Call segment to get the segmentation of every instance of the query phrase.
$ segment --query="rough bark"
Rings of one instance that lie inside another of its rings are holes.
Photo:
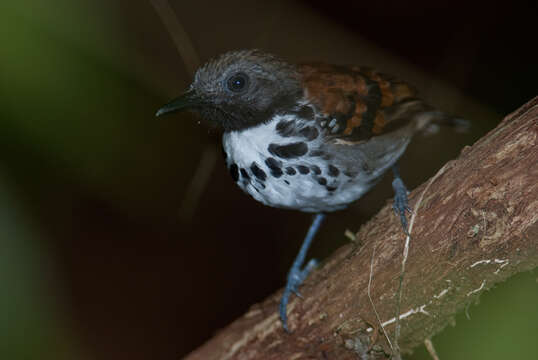
[[[538,151],[536,144],[538,133],[538,96],[505,119],[502,123],[471,147],[464,148],[459,158],[446,164],[434,177],[413,191],[410,196],[410,204],[415,211],[401,299],[401,333],[398,342],[402,352],[406,352],[442,330],[458,312],[489,288],[517,273],[535,268],[538,264]],[[316,271],[312,273],[301,289],[304,299],[293,297],[288,308],[291,335],[283,331],[277,313],[280,291],[259,304],[254,305],[246,314],[221,331],[204,345],[189,355],[186,359],[298,359],[309,358],[332,359],[373,359],[390,357],[391,349],[380,326],[381,321],[394,346],[398,290],[405,237],[389,205],[357,232],[355,243],[342,247]],[[368,284],[371,276],[371,302],[368,296]],[[378,321],[373,305],[379,315]]]

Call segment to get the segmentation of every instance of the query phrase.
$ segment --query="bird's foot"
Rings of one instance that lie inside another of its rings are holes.
[[[409,235],[408,230],[408,224],[406,216],[406,213],[411,213],[412,209],[408,205],[408,199],[407,195],[408,193],[407,189],[405,185],[400,177],[395,177],[392,183],[393,191],[394,189],[395,195],[393,205],[393,209],[397,216],[399,216],[403,228],[406,235]]]
[[[289,329],[287,325],[287,306],[291,293],[295,293],[297,296],[301,297],[298,291],[298,288],[303,282],[311,271],[313,269],[317,266],[317,261],[313,259],[308,262],[306,266],[301,269],[303,264],[309,247],[315,235],[319,229],[325,217],[324,213],[318,213],[315,217],[309,229],[297,256],[294,261],[292,266],[288,274],[286,286],[280,302],[279,311],[280,317],[284,330],[289,333]]]
[[[281,320],[283,327],[286,332],[291,333],[287,325],[287,306],[291,293],[294,293],[298,297],[302,298],[301,294],[299,293],[298,288],[303,282],[311,271],[316,267],[318,263],[315,259],[311,259],[302,270],[299,266],[291,268],[288,275],[286,284],[280,303],[279,311]]]

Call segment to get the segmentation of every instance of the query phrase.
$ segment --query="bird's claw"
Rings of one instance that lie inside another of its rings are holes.
[[[408,206],[408,198],[407,196],[408,192],[403,182],[400,177],[396,177],[393,181],[392,184],[395,194],[393,205],[393,210],[397,216],[399,216],[403,228],[406,235],[409,235],[408,230],[408,224],[406,216],[406,213],[412,213],[412,209]]]
[[[311,271],[316,267],[318,263],[315,259],[311,259],[303,269],[292,268],[289,273],[287,278],[287,282],[280,303],[279,309],[280,317],[283,327],[286,332],[291,333],[287,325],[287,306],[291,293],[302,299],[303,297],[298,290],[299,287],[303,282]]]

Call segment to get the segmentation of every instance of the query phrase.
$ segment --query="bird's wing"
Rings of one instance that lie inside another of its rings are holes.
[[[327,127],[328,135],[338,141],[363,142],[375,136],[386,134],[411,124],[417,120],[417,115],[430,112],[434,110],[416,97],[417,91],[409,85],[388,75],[377,72],[369,68],[356,66],[342,66],[317,63],[300,65],[299,69],[305,90],[306,100],[313,104],[326,121],[322,122],[323,126]]]

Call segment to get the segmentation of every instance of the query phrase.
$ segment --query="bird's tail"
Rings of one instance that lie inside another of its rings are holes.
[[[420,130],[423,135],[428,135],[435,134],[439,131],[441,126],[451,127],[455,132],[461,133],[465,133],[469,131],[471,124],[468,120],[437,110],[433,110],[427,113],[430,119],[426,125]]]
[[[410,120],[414,125],[414,132],[421,132],[425,134],[433,134],[438,132],[441,126],[447,126],[451,127],[458,132],[467,132],[470,127],[470,122],[464,119],[447,113],[434,108],[419,98],[408,98],[384,110],[384,113],[390,123],[393,119],[395,124],[404,119]]]

